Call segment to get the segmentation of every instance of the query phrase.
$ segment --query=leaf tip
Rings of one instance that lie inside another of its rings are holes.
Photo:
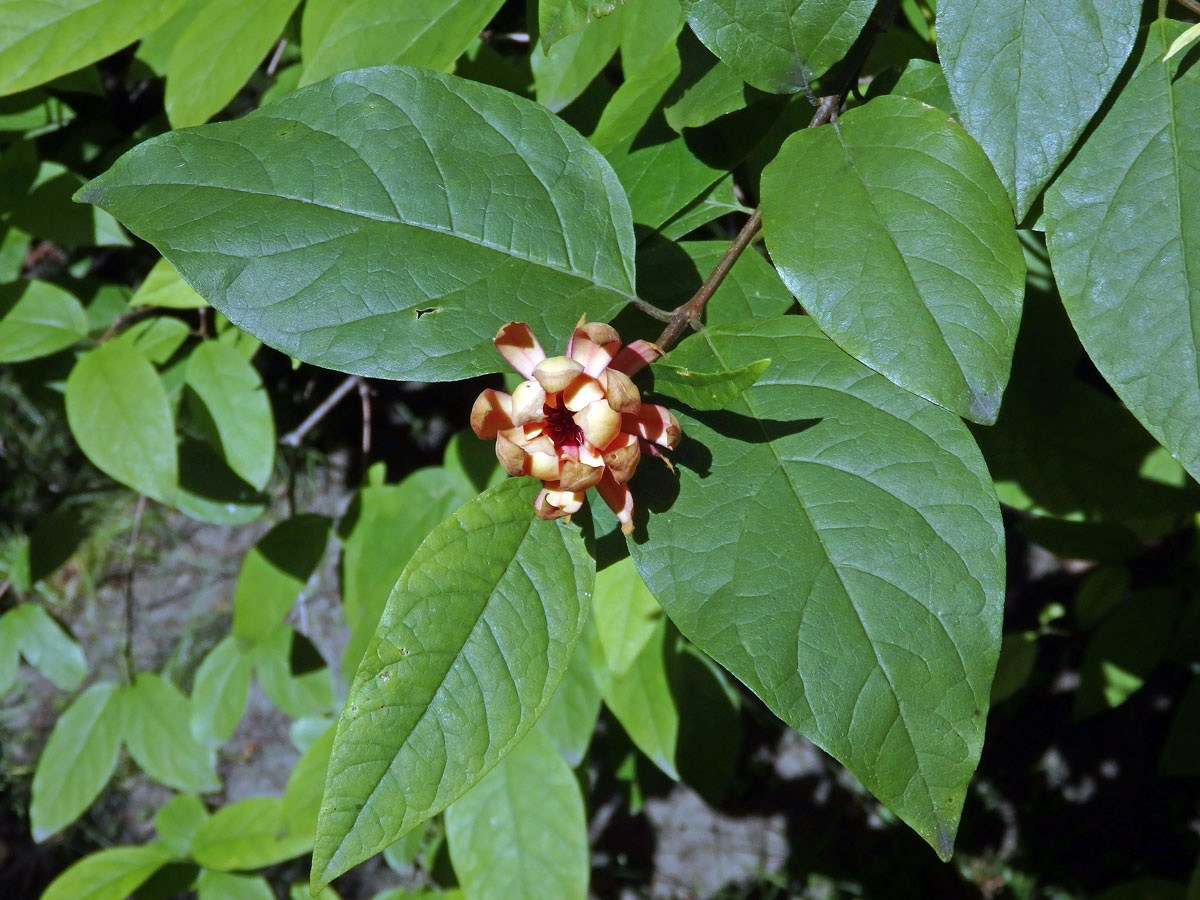
[[[938,820],[935,824],[935,829],[933,845],[940,859],[944,862],[949,862],[953,854],[955,839],[955,828],[944,821]]]

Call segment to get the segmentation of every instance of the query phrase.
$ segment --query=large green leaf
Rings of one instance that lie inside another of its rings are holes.
[[[1169,44],[1185,27],[1180,23],[1162,19],[1150,26],[1136,71],[1120,89],[1112,105],[1070,163],[1046,193],[1044,218],[1051,260],[1066,310],[1087,352],[1116,393],[1142,424],[1195,477],[1200,477],[1200,337],[1196,329],[1200,298],[1200,165],[1195,149],[1200,143],[1200,69],[1183,57],[1161,60]]]
[[[98,682],[79,695],[58,719],[40,758],[33,778],[30,817],[34,840],[40,842],[55,834],[72,822],[90,806],[115,771],[121,740],[121,695],[119,686],[109,682]]]
[[[248,645],[267,638],[284,619],[323,557],[329,539],[332,523],[329,518],[315,514],[300,514],[277,524],[248,552],[243,560],[234,594],[232,635]]]
[[[1071,150],[1114,83],[1133,46],[1142,5],[1138,0],[942,0],[937,5],[936,32],[940,59],[964,128],[983,146],[1015,207],[1021,220]]]
[[[581,763],[591,742],[600,710],[601,698],[589,653],[587,631],[593,626],[590,619],[584,633],[576,646],[566,672],[551,701],[539,720],[537,728],[546,734],[570,767],[575,768]]]
[[[1008,376],[1021,313],[1025,267],[1009,204],[986,156],[968,134],[944,114],[915,100],[886,95],[846,114],[837,125],[801,131],[789,138],[762,178],[763,226],[768,248],[785,282],[821,328],[847,352],[901,386],[977,422],[994,422]]]
[[[535,729],[503,761],[446,811],[446,834],[454,871],[466,895],[473,900],[583,900],[587,895],[589,868],[588,841],[583,799],[575,776],[540,729]]]
[[[845,55],[864,26],[876,4],[876,0],[784,0],[766,4],[758,0],[684,0],[684,6],[691,28],[710,50],[753,86],[774,93],[791,93],[810,88],[812,81]]]
[[[219,788],[219,781],[213,767],[212,754],[193,737],[189,725],[189,703],[185,695],[169,682],[154,673],[143,672],[138,674],[132,687],[124,693],[122,706],[123,722],[123,736],[127,750],[141,769],[153,779],[176,789],[193,793],[204,793]]]
[[[625,558],[598,573],[592,604],[592,618],[607,667],[616,676],[628,671],[656,630],[662,618],[662,609],[637,572],[631,559]]]
[[[635,745],[657,766],[672,779],[678,780],[679,776],[676,767],[676,754],[679,726],[679,713],[672,695],[668,678],[666,657],[664,653],[668,632],[665,618],[659,617],[650,636],[624,672],[614,673],[604,686],[603,695],[605,704],[617,719]]]
[[[544,108],[501,90],[431,71],[395,67],[356,71],[301,90],[238,120],[163,135],[138,145],[78,195],[107,209],[161,250],[187,281],[238,326],[297,359],[364,375],[425,380],[455,379],[503,368],[489,340],[509,320],[525,320],[549,347],[564,342],[581,314],[604,322],[633,296],[632,223],[626,199],[610,167],[585,140]]]
[[[400,4],[392,0],[310,0],[306,3],[302,27],[304,65],[299,86],[306,86],[345,70],[389,64],[401,64],[446,71],[477,37],[502,4],[502,0],[408,0]]]
[[[53,3],[24,0],[0,0],[0,95],[11,94],[39,85],[111,54],[153,30],[173,15],[183,4],[184,0],[57,0]]]
[[[309,851],[313,834],[294,831],[284,815],[284,800],[279,797],[253,797],[223,806],[200,825],[192,839],[192,856],[197,863],[209,868],[224,870],[243,870],[260,868],[289,859]]]
[[[277,39],[300,0],[259,0],[249,3],[239,0],[208,0],[178,37],[168,64],[165,106],[169,121],[174,128],[202,124],[227,105],[259,65]]]
[[[654,511],[631,547],[639,572],[684,635],[745,683],[781,718],[833,755],[945,857],[951,850],[965,791],[981,751],[991,678],[999,649],[1004,584],[1003,535],[999,510],[983,460],[960,419],[895,386],[845,355],[805,317],[793,316],[709,328],[672,351],[674,363],[710,369],[736,367],[768,355],[774,359],[766,376],[720,413],[694,413],[676,408],[685,439],[674,455],[678,475],[633,485]]]
[[[519,743],[545,709],[566,669],[583,626],[594,579],[594,564],[578,527],[536,519],[530,506],[538,485],[527,479],[510,479],[461,507],[430,534],[411,559],[389,600],[376,634],[358,670],[337,729],[314,852],[313,882],[319,886],[383,849],[465,793]]]
[[[206,439],[221,455],[231,470],[259,491],[266,486],[274,466],[275,431],[269,399],[257,371],[237,350],[218,341],[206,340],[194,349],[188,357],[186,374],[194,416]]]
[[[220,871],[206,870],[201,872],[196,883],[198,900],[275,900],[275,895],[265,878],[258,876],[239,875]]]
[[[163,843],[155,842],[140,846],[120,847],[98,851],[82,858],[57,877],[41,896],[41,900],[126,900],[135,890],[161,867],[171,860],[171,852]]]
[[[538,9],[539,36],[545,48],[550,48],[555,42],[581,29],[590,21],[610,15],[621,6],[624,0],[539,0]]]
[[[72,369],[67,381],[65,396],[67,420],[75,440],[91,462],[116,480],[161,502],[170,503],[176,493],[178,467],[173,418],[164,387],[152,365],[130,341],[110,341],[84,354]]]
[[[77,299],[66,291],[48,282],[36,281],[20,281],[10,284],[0,284],[0,363],[19,362],[52,354],[73,345],[87,334],[88,328],[86,313]]]

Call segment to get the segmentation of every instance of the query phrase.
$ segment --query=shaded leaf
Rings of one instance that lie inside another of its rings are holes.
[[[652,634],[624,673],[613,673],[603,689],[604,701],[636,746],[657,766],[672,779],[679,780],[675,762],[679,723],[679,715],[668,681],[664,646],[667,639],[667,624],[665,618],[659,617]]]
[[[580,95],[607,64],[617,50],[620,38],[620,13],[619,11],[590,23],[587,27],[564,36],[550,47],[540,40],[534,48],[530,60],[533,75],[535,95],[539,103],[555,113],[562,110]]]
[[[770,366],[771,359],[762,359],[734,370],[711,372],[700,372],[660,361],[653,367],[655,391],[667,394],[697,410],[707,411],[725,409],[740,394],[761,379]]]
[[[276,629],[260,641],[254,650],[255,670],[260,685],[268,697],[282,712],[295,719],[330,713],[333,704],[332,687],[332,675],[320,653],[308,638],[281,623]]]
[[[1082,718],[1120,705],[1142,686],[1147,676],[1164,655],[1178,619],[1179,603],[1177,598],[1168,592],[1142,591],[1115,609],[1105,618],[1089,640],[1080,671],[1080,684],[1073,709],[1076,718]]]
[[[537,728],[545,733],[570,767],[575,769],[582,762],[592,739],[600,709],[601,697],[589,656],[586,635],[577,642],[567,669],[550,702],[538,722]],[[593,625],[590,619],[584,629],[591,629]]]
[[[300,514],[276,524],[244,557],[234,592],[232,635],[245,645],[261,642],[276,629],[296,601],[324,555],[333,522],[327,517],[314,514]]]

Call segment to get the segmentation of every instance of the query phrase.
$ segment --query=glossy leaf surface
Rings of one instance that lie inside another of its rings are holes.
[[[845,764],[864,784],[943,855],[949,856],[966,788],[980,754],[991,678],[999,649],[1004,572],[1000,512],[981,456],[960,419],[891,384],[841,352],[805,317],[792,316],[710,328],[674,349],[672,362],[698,368],[737,367],[771,354],[772,369],[723,413],[676,411],[686,438],[674,454],[679,481],[661,474],[658,489],[678,494],[667,508],[650,516],[631,548],[639,570],[680,631],[761,697],[776,714]],[[652,510],[662,506],[648,480],[639,489]]]
[[[506,321],[525,320],[548,346],[563,342],[584,311],[593,320],[604,321],[632,297],[632,221],[618,181],[600,155],[562,121],[536,105],[499,89],[424,70],[395,67],[356,71],[301,90],[238,120],[164,135],[142,143],[81,192],[81,199],[103,206],[161,250],[188,282],[238,326],[301,361],[376,377],[436,380],[460,378],[502,368],[490,340]]]

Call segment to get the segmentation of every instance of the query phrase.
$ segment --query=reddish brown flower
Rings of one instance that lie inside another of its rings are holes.
[[[644,403],[630,376],[663,354],[657,346],[640,339],[622,348],[619,335],[610,325],[581,322],[572,335],[563,356],[547,357],[526,323],[510,323],[501,328],[494,341],[501,355],[526,379],[510,394],[488,389],[478,396],[471,413],[471,427],[480,438],[496,441],[496,455],[509,474],[533,476],[545,482],[533,505],[539,518],[554,519],[574,514],[582,507],[586,490],[593,485],[618,517],[623,533],[632,533],[633,499],[627,483],[634,473],[644,450],[661,456],[655,445],[673,449],[680,439],[680,428],[672,413],[659,405]]]

